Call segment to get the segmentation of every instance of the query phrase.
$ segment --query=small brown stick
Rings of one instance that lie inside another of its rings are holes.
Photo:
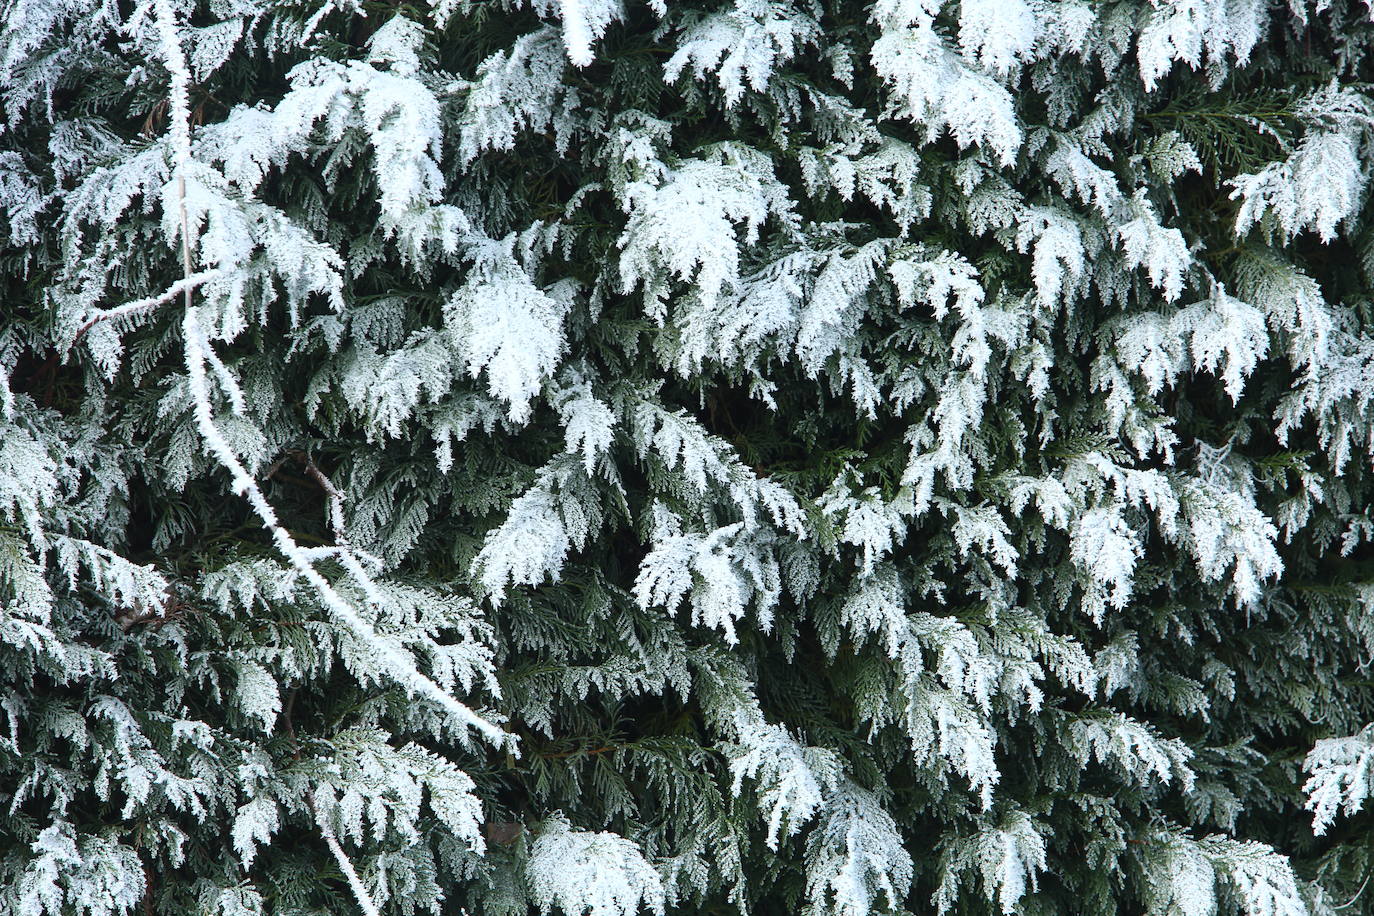
[[[328,476],[324,474],[309,455],[302,455],[306,473],[323,489],[329,498],[329,523],[337,545],[342,547],[349,545],[345,529],[343,510],[344,494],[337,489]]]
[[[290,478],[278,474],[281,467],[289,460],[293,460],[302,466],[306,475],[325,493],[329,500],[328,521],[337,546],[346,548],[348,544],[343,512],[344,494],[334,485],[332,481],[319,467],[308,453],[302,450],[294,449],[288,451],[273,463],[267,470],[265,478],[279,477],[290,482],[305,484],[300,478]]]

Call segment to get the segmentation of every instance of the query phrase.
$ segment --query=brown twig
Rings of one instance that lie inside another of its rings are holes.
[[[606,745],[601,747],[590,749],[579,749],[570,751],[548,752],[542,752],[535,754],[542,759],[560,759],[578,756],[594,756],[622,749],[625,745]]]
[[[149,862],[143,861],[143,869],[145,880],[145,892],[142,899],[142,907],[144,916],[154,916],[154,905],[153,901],[154,885],[154,877],[152,868]]]
[[[337,546],[346,547],[348,543],[344,522],[343,510],[344,494],[338,489],[307,452],[297,449],[290,449],[269,467],[265,476],[282,480],[302,486],[308,485],[305,480],[280,473],[280,469],[290,459],[301,465],[306,475],[329,498],[328,521]]]

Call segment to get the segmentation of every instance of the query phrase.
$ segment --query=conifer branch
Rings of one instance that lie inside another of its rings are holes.
[[[98,323],[134,317],[154,311],[159,307],[178,298],[183,297],[191,291],[209,282],[227,276],[227,272],[219,268],[188,275],[172,284],[169,288],[156,295],[99,311],[87,318],[74,334],[71,340],[72,346],[76,343]]]
[[[189,386],[192,394],[194,415],[204,442],[213,456],[231,475],[233,492],[244,497],[272,536],[281,553],[313,588],[327,609],[362,641],[376,651],[385,668],[411,693],[431,699],[465,725],[477,731],[493,744],[513,751],[512,736],[477,715],[420,672],[402,650],[382,638],[317,570],[308,555],[278,521],[275,512],[257,484],[215,425],[207,384],[205,351],[209,346],[200,323],[198,306],[192,305],[183,317],[183,333]],[[370,577],[350,551],[345,549],[334,554],[364,588],[370,599],[379,604],[384,602]]]
[[[829,916],[901,912],[1300,916],[1369,900],[1356,829],[1374,791],[1368,546],[1374,542],[1374,339],[1369,332],[1372,21],[1346,7],[1185,0],[900,2],[543,0],[520,15],[486,0],[359,6],[355,0],[206,5],[0,0],[0,228],[7,301],[0,311],[0,880],[0,913],[123,916],[155,908],[258,916],[272,909],[555,911],[561,916],[639,916],[727,903]],[[1321,842],[1302,842],[1285,813],[1305,804]],[[287,849],[297,827],[325,841]]]
[[[315,814],[316,822],[326,844],[344,876],[364,916],[380,916],[380,912],[370,893],[362,881],[351,861],[335,836],[326,818],[320,816],[316,808],[312,794],[310,798],[310,808]]]

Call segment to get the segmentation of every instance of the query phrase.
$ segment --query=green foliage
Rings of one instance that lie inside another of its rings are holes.
[[[1363,670],[1374,646],[1374,341],[1367,183],[1374,156],[1373,25],[1362,7],[1232,0],[767,2],[373,2],[0,0],[0,284],[0,911],[25,916],[399,914],[882,913],[1296,916],[1369,911],[1374,692]]]

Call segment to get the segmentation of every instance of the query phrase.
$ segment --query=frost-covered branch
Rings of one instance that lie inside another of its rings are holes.
[[[129,318],[155,311],[159,307],[191,292],[202,285],[227,275],[226,271],[219,268],[191,274],[176,282],[159,294],[96,312],[87,318],[72,337],[72,345],[77,342],[96,325],[103,322]]]
[[[245,496],[283,554],[313,588],[332,615],[375,651],[384,668],[411,693],[431,699],[464,725],[470,727],[498,746],[510,746],[511,736],[481,717],[421,673],[404,650],[384,639],[316,569],[312,560],[279,523],[271,505],[215,423],[205,369],[210,365],[224,379],[229,372],[213,353],[201,323],[199,306],[194,305],[190,223],[187,207],[185,173],[191,163],[188,97],[190,74],[169,0],[152,0],[165,63],[171,75],[170,126],[174,163],[175,197],[180,219],[180,246],[184,275],[180,286],[185,308],[182,327],[186,366],[197,426],[209,451],[231,476],[235,493]],[[341,550],[338,556],[350,573],[364,586],[370,599],[381,603],[381,598],[366,573],[348,550]],[[229,376],[226,387],[232,400],[242,402]],[[331,501],[331,522],[337,522],[336,505]]]
[[[182,291],[185,306],[190,309],[192,301],[192,287],[189,283],[193,270],[189,217],[187,202],[186,172],[192,162],[189,98],[191,76],[174,15],[169,0],[153,0],[155,22],[161,41],[162,59],[170,74],[169,112],[169,128],[173,157],[173,177],[176,187],[176,198],[180,228],[180,248],[185,285]]]
[[[318,571],[287,530],[280,524],[270,503],[215,424],[207,383],[205,352],[209,345],[200,323],[199,306],[187,308],[183,321],[183,332],[188,379],[197,426],[209,451],[231,475],[234,492],[245,497],[274,540],[281,553],[314,589],[327,609],[363,642],[375,650],[384,668],[411,693],[432,700],[465,725],[476,730],[495,745],[512,748],[512,736],[479,716],[421,673],[405,652],[383,638]],[[352,574],[358,575],[362,566],[345,551],[338,555]],[[362,584],[371,583],[363,574]]]
[[[1361,5],[1233,0],[876,0],[859,11],[837,0],[529,0],[514,19],[467,0],[418,3],[0,0],[0,250],[0,759],[0,914],[126,916],[144,900],[165,911],[244,915],[327,908],[347,882],[364,916],[449,909],[556,916],[642,916],[725,904],[825,916],[902,912],[1315,916],[1366,891],[1356,827],[1374,791],[1374,693],[1362,669],[1374,648],[1374,600],[1358,564],[1374,539],[1374,336],[1370,332],[1373,23]],[[1301,842],[1283,816],[1305,798],[1323,842]],[[463,772],[436,750],[456,744],[484,763]],[[519,733],[552,750],[501,761]],[[302,498],[270,499],[282,463]],[[1305,788],[1282,765],[1309,752]],[[291,850],[292,826],[321,836]]]
[[[326,817],[320,815],[312,793],[309,798],[309,806],[314,814],[318,828],[326,844],[344,876],[364,916],[380,916],[380,912],[371,894],[361,879],[346,852],[342,847]]]

